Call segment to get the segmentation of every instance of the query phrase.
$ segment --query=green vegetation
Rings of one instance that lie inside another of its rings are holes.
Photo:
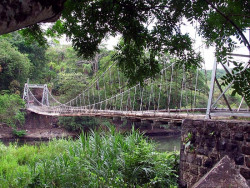
[[[26,38],[36,40],[43,44],[47,43],[44,35],[55,37],[65,34],[71,39],[74,49],[81,55],[85,57],[94,57],[103,39],[108,36],[114,36],[121,35],[124,41],[117,46],[117,60],[124,73],[130,78],[130,82],[137,80],[141,81],[146,76],[153,76],[159,71],[158,66],[158,57],[163,53],[167,53],[176,58],[180,65],[185,64],[186,69],[194,66],[198,67],[201,59],[198,53],[193,50],[192,45],[193,42],[189,34],[182,31],[181,26],[187,23],[191,24],[197,29],[197,34],[203,38],[207,46],[215,46],[216,52],[217,62],[225,63],[234,63],[236,66],[232,76],[228,73],[224,82],[229,82],[233,76],[238,81],[233,83],[233,90],[245,98],[248,103],[250,103],[249,86],[246,82],[250,78],[250,73],[247,69],[243,71],[238,71],[242,67],[239,61],[233,61],[227,54],[231,53],[240,44],[244,44],[246,49],[250,50],[250,44],[247,39],[246,32],[249,26],[249,11],[248,0],[234,1],[184,0],[157,0],[153,1],[141,0],[136,1],[132,0],[117,1],[103,0],[90,1],[66,0],[63,6],[59,9],[63,14],[51,27],[44,31],[37,23],[20,31]],[[46,6],[53,6],[54,2],[46,2]]]
[[[4,37],[0,36],[0,44],[3,48],[0,49],[0,77],[1,87],[0,85],[1,94],[7,93],[12,94],[21,94],[24,86],[24,82],[29,78],[29,83],[44,83],[48,84],[50,90],[55,97],[62,103],[66,102],[79,95],[93,79],[102,74],[116,59],[120,59],[123,63],[117,66],[122,66],[127,67],[126,71],[130,70],[125,63],[123,55],[117,57],[117,50],[109,51],[100,47],[100,52],[96,54],[93,59],[87,60],[82,57],[78,57],[76,51],[70,46],[61,45],[54,43],[46,47],[39,47],[37,43],[27,44],[21,35],[17,33],[13,33]],[[159,109],[167,108],[169,91],[171,85],[171,102],[169,108],[178,108],[180,103],[182,84],[182,67],[174,68],[172,84],[170,85],[171,73],[171,69],[167,70],[162,77],[164,81],[161,90],[159,86],[161,79],[160,75],[155,76],[156,82],[151,86],[146,87],[147,96],[143,97],[142,106],[143,109],[148,109],[149,105],[151,110],[159,104]],[[198,89],[194,103],[196,68],[191,68],[186,75],[186,86],[187,90],[182,92],[183,98],[181,106],[184,108],[196,107],[197,108],[202,108],[206,107],[211,71],[207,71],[208,79],[203,71],[198,72],[199,76],[197,82]],[[105,83],[102,79],[91,92],[91,96],[94,92],[94,97],[91,97],[89,101],[85,101],[88,105],[88,102],[98,101],[100,96],[101,99],[110,97],[114,94],[128,89],[131,85],[127,84],[123,84],[126,80],[125,76],[129,76],[125,70],[125,74],[120,74],[120,80],[125,87],[120,88],[118,82],[111,82],[109,73],[104,75]],[[84,124],[92,127],[95,120],[92,118],[83,119],[85,118],[62,118],[60,123],[70,130],[79,130]],[[240,104],[241,97],[237,94],[234,96],[227,96],[233,108]],[[137,109],[140,107],[140,92],[130,91],[131,98],[137,99],[134,107]],[[149,104],[149,98],[152,91],[155,93],[160,93],[160,101],[156,100]],[[220,82],[225,75],[224,71],[218,70],[217,75]],[[118,71],[111,70],[110,74],[114,77],[118,78]],[[217,106],[219,108],[226,107],[225,103],[222,99]],[[170,64],[163,64],[164,60],[157,65],[160,69]],[[2,118],[6,116],[4,111],[1,115],[0,121],[7,122]],[[19,107],[13,105],[11,112],[16,111]],[[219,95],[221,91],[215,90],[215,96]],[[21,114],[19,119],[16,115],[12,116],[16,119],[20,120]],[[12,123],[8,123],[8,125],[17,123],[15,119]],[[144,78],[151,75],[138,76]],[[137,74],[145,74],[143,71]],[[243,109],[247,105],[243,103]],[[74,101],[75,104],[81,101]],[[234,90],[230,88],[230,93]],[[120,108],[120,102],[117,107]],[[150,74],[149,70],[145,71]],[[106,92],[103,91],[106,87]],[[147,69],[145,66],[143,69]]]
[[[14,128],[17,124],[21,125],[23,124],[25,120],[24,114],[25,113],[20,111],[21,108],[24,108],[24,102],[20,97],[19,95],[13,94],[3,94],[5,95],[0,95],[0,122],[5,123],[10,126]]]
[[[21,130],[13,129],[12,133],[13,135],[18,137],[22,137],[26,135],[26,130]]]
[[[48,45],[41,46],[36,42],[27,43],[27,38],[34,39],[44,44],[45,40],[38,25],[31,26],[21,31],[0,37],[0,122],[13,127],[13,134],[19,137],[24,136],[26,132],[15,127],[24,123],[24,114],[19,110],[25,106],[20,96],[26,80],[30,77],[30,83],[48,84],[49,88],[59,101],[63,103],[77,96],[96,76],[102,74],[114,61],[124,74],[120,75],[119,82],[124,83],[127,77],[131,80],[122,89],[119,83],[105,78],[110,76],[117,77],[119,72],[111,70],[110,75],[104,75],[105,82],[98,82],[92,90],[93,96],[89,99],[89,104],[101,98],[110,97],[116,93],[124,91],[140,80],[141,84],[145,78],[153,77],[157,81],[145,90],[161,96],[159,100],[152,99],[154,104],[150,104],[150,94],[143,98],[142,91],[130,91],[130,97],[135,99],[135,108],[149,109],[153,110],[157,105],[161,109],[166,107],[168,100],[168,93],[171,87],[171,102],[167,108],[176,108],[181,105],[185,108],[195,107],[200,108],[205,106],[208,92],[208,83],[203,72],[196,69],[202,60],[199,53],[195,53],[192,41],[188,34],[182,33],[180,28],[184,17],[190,23],[196,25],[198,33],[205,39],[207,45],[216,47],[217,62],[236,64],[232,76],[226,74],[222,71],[218,71],[218,79],[224,80],[225,85],[236,79],[233,88],[235,96],[229,97],[229,103],[236,107],[233,103],[239,103],[241,99],[237,93],[245,97],[249,104],[249,83],[250,69],[241,72],[243,67],[239,62],[234,62],[229,58],[225,58],[227,53],[232,52],[236,48],[235,37],[250,49],[249,42],[245,41],[243,33],[249,25],[249,19],[245,16],[249,11],[246,0],[240,1],[220,1],[162,0],[150,1],[142,0],[134,1],[130,0],[118,1],[101,0],[91,1],[80,1],[66,0],[61,19],[46,31],[48,35],[53,36],[65,34],[72,40],[73,47],[59,45],[55,40]],[[54,140],[48,143],[37,146],[21,146],[11,145],[7,147],[0,143],[0,188],[17,187],[153,187],[173,187],[177,186],[179,156],[174,153],[160,153],[155,151],[153,144],[144,139],[142,135],[135,131],[125,136],[119,133],[112,127],[109,132],[93,131],[87,135],[82,134],[78,140]],[[86,127],[93,128],[100,123],[97,119],[90,117],[61,117],[58,122],[70,130],[80,130]],[[109,51],[100,47],[101,42],[106,36],[122,34],[122,39],[114,51]],[[156,75],[164,65],[161,60],[163,54],[178,63],[173,72],[166,70],[162,76]],[[192,133],[185,138],[186,148],[192,149]],[[194,97],[195,87],[194,79],[198,72],[197,88],[201,88],[197,92],[196,101],[192,101]],[[187,72],[184,85],[182,81],[183,71]],[[104,121],[101,125],[110,125],[109,121]],[[223,107],[226,103],[219,103],[217,107]],[[119,102],[118,109],[122,109],[123,104]],[[80,101],[74,100],[72,105],[76,105]],[[219,96],[219,91],[215,90],[215,95]],[[182,104],[179,98],[185,98]],[[104,93],[104,86],[108,91]],[[154,27],[148,27],[153,23]]]
[[[223,69],[217,69],[216,74],[217,79],[221,79],[222,77],[226,75],[226,71]],[[212,70],[208,70],[206,71],[207,75],[207,80],[211,81],[209,80],[211,80]]]
[[[29,74],[30,68],[30,62],[26,55],[21,53],[6,40],[0,38],[0,90],[12,90],[15,94],[20,94],[22,90],[22,87],[27,78]]]
[[[17,187],[96,187],[176,187],[177,185],[179,156],[174,153],[160,153],[155,151],[154,144],[147,141],[143,136],[134,130],[125,136],[119,133],[115,132],[115,128],[112,126],[108,132],[93,131],[87,135],[81,135],[79,139],[75,141],[69,140],[53,140],[46,144],[43,143],[38,146],[31,146],[25,145],[18,147],[11,145],[7,147],[0,143],[0,188]]]
[[[40,45],[36,42],[31,43],[27,43],[23,36],[21,35],[17,32],[13,32],[13,33],[8,34],[8,36],[4,38],[6,40],[21,53],[25,55],[29,60],[30,64],[29,75],[28,75],[30,79],[35,81],[36,82],[40,82],[43,78],[46,71],[45,68],[45,53],[47,49],[47,47],[39,46]]]
[[[186,136],[183,143],[184,143],[185,149],[192,151],[194,150],[193,141],[192,143],[193,139],[193,134],[189,132]]]
[[[250,104],[250,88],[249,84],[250,76],[250,69],[248,68],[244,69],[243,63],[240,63],[238,66],[236,62],[234,62],[235,67],[232,70],[232,76],[231,74],[227,74],[221,78],[224,80],[223,86],[227,86],[229,83],[234,82],[233,86],[232,87],[232,96],[234,96],[238,95],[244,97],[249,108]]]
[[[59,117],[59,125],[60,125],[67,129],[67,130],[74,131],[84,130],[85,128],[89,130],[90,129],[94,129],[102,122],[98,119],[93,117],[83,117],[78,116],[74,117]]]
[[[226,95],[228,100],[231,107],[231,108],[235,108],[237,109],[240,102],[242,98],[242,96],[237,93],[236,93],[235,89],[231,88],[230,88],[227,93]],[[218,79],[221,84],[221,88],[224,90],[230,82],[232,82],[233,77],[226,78],[226,71],[223,69],[217,69],[216,74],[216,78]],[[220,100],[216,105],[217,108],[227,108],[227,106],[224,100]],[[221,93],[217,85],[215,85],[214,98],[219,97],[219,96]],[[210,83],[211,78],[212,70],[208,70],[206,71],[207,75],[207,79]],[[239,93],[241,91],[239,90],[249,89],[242,85],[241,84],[244,82],[238,83],[242,86],[242,88],[238,88]],[[247,103],[243,103],[241,107],[243,108],[247,108]],[[244,83],[246,83],[247,83],[247,80],[250,80],[250,78],[247,79],[245,78]],[[250,92],[245,92],[249,97],[250,93]],[[236,83],[238,79],[237,80],[235,76],[234,78]],[[246,102],[249,99],[245,98]],[[233,71],[233,70],[234,69],[230,70]],[[245,70],[248,71],[250,70]],[[242,76],[241,78],[243,78]],[[226,81],[226,85],[225,83]],[[235,87],[234,85],[233,87]]]

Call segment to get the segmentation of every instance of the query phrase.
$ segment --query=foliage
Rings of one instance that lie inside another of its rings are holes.
[[[80,187],[84,185],[87,187],[173,187],[177,185],[179,155],[172,153],[159,153],[155,151],[154,144],[147,141],[143,136],[134,130],[126,136],[116,132],[114,127],[107,132],[92,132],[87,135],[82,134],[78,141],[64,140],[56,140],[52,141],[47,144],[42,144],[38,146],[29,146],[25,145],[20,147],[11,144],[8,148],[0,143],[0,179],[1,187],[5,188],[10,187]]]
[[[47,70],[45,75],[44,73],[44,79],[46,83],[50,83],[53,88],[52,92],[56,95],[61,95],[60,101],[63,102],[68,101],[74,97],[81,92],[88,81],[88,74],[85,74],[85,65],[82,61],[82,58],[77,57],[76,53],[71,46],[63,46],[57,45],[50,48],[46,52],[47,65],[46,63]]]
[[[46,71],[44,74],[44,79],[46,83],[54,81],[58,79],[58,75],[57,74],[61,72],[64,73],[72,73],[74,74],[77,70],[78,72],[78,67],[76,66],[76,62],[80,60],[79,59],[75,54],[74,50],[69,46],[63,46],[55,45],[57,46],[52,46],[49,48],[47,50],[45,55],[46,59]]]
[[[84,130],[85,128],[90,129],[94,129],[98,126],[99,122],[100,121],[96,118],[92,117],[83,117],[78,116],[74,117],[59,117],[59,124],[65,128],[72,131],[78,130]]]
[[[26,54],[28,58],[30,61],[30,65],[29,76],[30,80],[34,80],[34,82],[37,82],[41,80],[45,71],[47,71],[45,69],[46,65],[45,52],[47,49],[47,47],[39,46],[38,42],[36,41],[31,42],[33,43],[28,43],[25,37],[24,37],[17,32],[12,32],[14,33],[10,33],[5,39],[18,49],[19,52],[23,54]]]
[[[87,60],[77,57],[76,53],[72,47],[68,46],[63,46],[57,45],[48,49],[46,53],[47,65],[48,70],[46,76],[47,84],[49,81],[52,88],[53,95],[61,96],[57,98],[61,102],[67,102],[78,95],[86,89],[93,80],[96,76],[100,76],[111,63],[113,63],[111,60],[113,52],[105,49],[100,49],[101,52],[95,55],[95,57],[91,60]],[[74,105],[82,105],[87,103],[88,101],[73,100],[71,104]],[[100,89],[97,83],[97,89]]]
[[[125,75],[129,80],[130,85],[136,84],[138,81],[142,83],[147,78],[155,76],[155,74],[159,72],[159,67],[158,62],[155,57],[154,55],[148,53],[147,55],[144,50],[138,50],[138,46],[135,45],[135,43],[131,42],[130,45],[126,45],[124,41],[122,41],[116,48],[116,53],[114,57],[113,56],[113,60],[118,62],[118,65]]]
[[[48,62],[52,62],[56,64],[57,65],[61,65],[59,64],[63,63],[69,66],[70,67],[75,68],[77,67],[71,67],[77,64],[76,63],[82,58],[77,57],[76,53],[71,46],[65,45],[54,45],[49,47],[46,52],[46,58]],[[57,69],[57,71],[59,70],[61,69]]]
[[[188,35],[180,33],[179,24],[183,15],[181,8],[173,10],[173,15],[169,14],[170,10],[166,8],[169,4],[165,1],[149,1],[141,0],[136,2],[131,0],[112,2],[106,0],[92,1],[73,1],[70,0],[65,3],[65,8],[62,15],[63,21],[58,21],[64,29],[64,31],[72,40],[74,48],[85,57],[90,57],[94,56],[94,52],[98,50],[98,46],[106,35],[113,35],[122,34],[123,42],[117,48],[116,60],[119,62],[120,67],[130,79],[131,82],[138,79],[143,80],[143,77],[153,76],[158,71],[158,64],[156,58],[162,52],[169,52],[173,55],[177,55],[179,64],[186,63],[186,68],[199,65],[200,58],[192,49],[192,42]],[[148,26],[150,22],[154,22],[154,27],[150,30]],[[76,14],[71,14],[73,12]]]
[[[24,29],[19,31],[20,34],[25,38],[26,38],[26,40],[28,44],[32,44],[34,41],[38,42],[41,46],[46,47],[47,43],[47,42],[46,38],[42,35],[43,31],[38,24],[36,24],[29,26]]]
[[[28,77],[30,68],[30,62],[26,55],[22,54],[6,40],[2,39],[0,39],[0,90],[4,90],[9,89],[10,83],[15,80],[18,83],[15,85],[21,84],[21,88]]]
[[[60,101],[65,102],[67,102],[78,95],[83,89],[86,84],[86,76],[80,73],[76,74],[59,73],[57,79],[58,77],[58,80],[54,82],[54,92],[56,92],[56,94],[61,96],[60,99]],[[79,104],[80,102],[81,101],[77,101]],[[76,100],[75,102],[76,104]],[[74,105],[76,105],[75,103]]]
[[[236,93],[237,93],[243,97],[244,97],[245,100],[249,108],[250,106],[250,69],[248,68],[244,68],[242,63],[232,69],[232,74],[228,73],[224,76],[222,78],[224,81],[223,85],[227,85],[232,82],[237,83],[232,86],[233,90],[232,94],[234,97]]]
[[[138,0],[126,0],[122,1],[104,0],[91,1],[67,0],[64,5],[62,16],[52,27],[47,30],[47,34],[57,33],[59,36],[65,34],[72,40],[74,48],[85,57],[93,57],[96,51],[98,51],[98,46],[106,36],[114,36],[121,34],[124,41],[123,45],[119,45],[117,55],[122,69],[125,73],[128,68],[133,71],[127,71],[126,76],[130,76],[130,81],[134,81],[134,78],[142,80],[141,76],[146,76],[141,72],[146,72],[148,76],[154,75],[157,71],[158,64],[156,57],[160,56],[162,52],[167,53],[176,58],[179,64],[185,64],[187,69],[193,66],[198,66],[201,59],[198,53],[197,55],[192,48],[192,41],[188,35],[181,32],[180,27],[185,19],[191,24],[195,23],[199,34],[205,39],[207,45],[216,47],[217,62],[227,63],[226,55],[234,50],[236,46],[235,37],[250,50],[250,45],[243,32],[249,27],[249,8],[247,0],[235,1],[185,0],[158,0],[154,1]],[[43,43],[44,41],[41,34],[41,30],[36,24],[30,32]],[[239,85],[244,84],[243,80],[234,83],[236,91],[240,94],[247,95],[246,90],[238,91]],[[146,70],[150,70],[152,74],[148,74]]]
[[[194,149],[193,142],[192,144],[193,138],[192,132],[191,134],[190,131],[184,139],[185,150],[188,150],[193,151]]]
[[[15,94],[20,95],[20,89],[21,91],[20,84],[17,80],[12,80],[14,81],[10,82],[9,88],[10,92]]]
[[[13,135],[19,137],[24,137],[26,134],[26,130],[21,130],[13,129],[12,132]]]
[[[222,77],[226,75],[226,71],[223,69],[217,69],[216,72],[216,77],[217,79],[221,79]],[[212,70],[206,70],[207,76],[207,80],[210,81],[211,80]]]
[[[25,120],[24,116],[24,112],[21,112],[20,109],[23,108],[24,108],[24,102],[20,97],[19,95],[13,94],[3,94],[5,95],[0,95],[0,122],[6,123],[8,125],[14,127],[18,124],[23,124]]]
[[[93,129],[91,130],[97,129],[100,127],[111,127],[113,126],[110,120],[105,118],[99,118],[86,116],[77,116],[75,117],[59,117],[59,125],[71,131],[89,130]],[[127,121],[123,122],[126,123],[126,122]]]

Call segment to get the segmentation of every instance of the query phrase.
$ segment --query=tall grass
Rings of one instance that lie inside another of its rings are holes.
[[[91,131],[88,135],[84,134],[80,135],[79,139],[75,141],[71,140],[54,140],[46,144],[42,144],[38,146],[29,146],[25,145],[20,147],[13,145],[7,147],[0,143],[0,187],[6,188],[9,187],[98,187],[173,187],[177,185],[178,163],[178,155],[174,153],[159,153],[155,151],[154,144],[146,140],[141,134],[134,130],[126,136],[116,132],[114,127],[111,127],[109,131],[104,132],[100,131]]]

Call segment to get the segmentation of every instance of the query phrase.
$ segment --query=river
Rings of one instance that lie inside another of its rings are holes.
[[[156,142],[156,149],[159,151],[163,151],[161,152],[168,151],[180,151],[180,143],[181,141],[180,136],[150,136],[149,138]]]

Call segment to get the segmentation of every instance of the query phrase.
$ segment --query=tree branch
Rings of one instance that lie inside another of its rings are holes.
[[[233,25],[238,32],[244,42],[250,52],[250,45],[244,34],[242,32],[240,28],[227,16],[212,4],[209,0],[204,0],[214,9],[223,17],[230,23]]]
[[[66,0],[51,1],[47,0],[47,1],[44,0],[40,2],[41,1],[29,0],[23,1],[13,0],[15,1],[0,2],[0,35],[3,34],[7,33],[33,25],[37,23],[46,22],[53,22],[57,20],[60,16],[61,13],[63,9],[63,4]]]

